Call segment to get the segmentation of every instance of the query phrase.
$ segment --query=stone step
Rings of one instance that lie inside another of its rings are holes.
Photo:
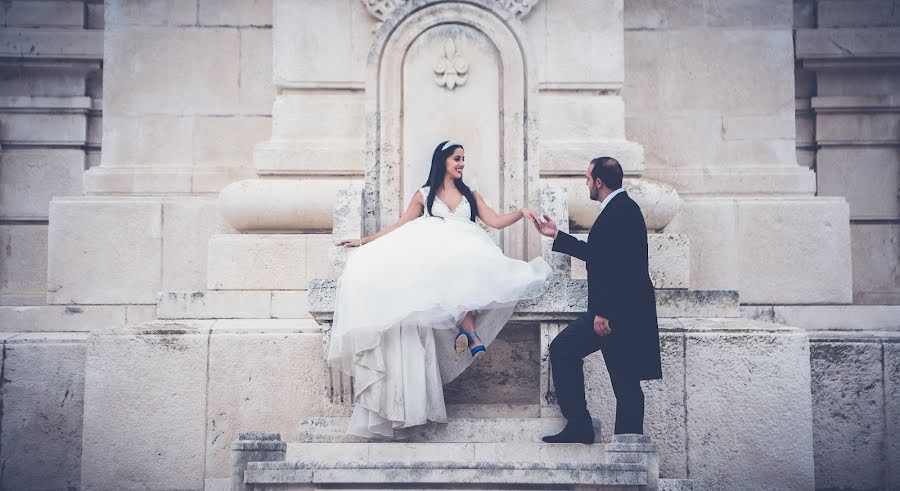
[[[541,443],[541,436],[558,433],[565,425],[565,420],[561,418],[457,418],[450,417],[447,423],[432,423],[401,430],[397,433],[407,443],[490,443],[494,442],[515,443]],[[306,443],[335,443],[364,442],[376,444],[384,444],[390,441],[370,440],[346,434],[349,418],[324,417],[301,420],[296,440]],[[594,420],[596,434],[600,436],[599,420]]]
[[[391,461],[369,462],[345,461],[333,463],[325,463],[309,460],[273,462],[250,462],[244,472],[245,483],[254,486],[279,485],[278,489],[292,489],[288,485],[301,485],[315,488],[322,487],[361,485],[381,489],[394,489],[415,485],[416,489],[432,489],[448,487],[471,489],[499,486],[509,489],[523,488],[532,489],[544,487],[558,489],[573,488],[577,486],[590,486],[599,490],[630,489],[648,484],[648,473],[644,465],[633,463],[550,464],[543,462],[497,462],[492,459],[468,462],[440,461],[424,461],[417,459],[412,461]]]
[[[605,444],[599,443],[593,445],[573,444],[549,444],[541,442],[472,442],[468,443],[454,442],[407,442],[385,441],[378,442],[312,443],[304,442],[287,444],[285,461],[315,460],[319,464],[333,464],[350,461],[373,463],[394,462],[442,462],[456,465],[482,460],[488,460],[499,463],[524,462],[541,462],[557,465],[569,463],[574,464],[586,464],[606,462]]]

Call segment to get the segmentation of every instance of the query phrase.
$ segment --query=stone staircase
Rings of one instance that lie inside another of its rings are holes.
[[[656,445],[645,435],[616,435],[611,442],[591,445],[571,444],[547,444],[540,441],[540,436],[558,431],[565,423],[561,418],[450,418],[446,424],[433,423],[408,430],[400,441],[366,440],[345,434],[348,418],[314,418],[301,421],[296,442],[283,442],[279,433],[243,432],[232,446],[232,490],[354,489],[505,489],[692,490],[691,482],[684,480],[660,480]]]

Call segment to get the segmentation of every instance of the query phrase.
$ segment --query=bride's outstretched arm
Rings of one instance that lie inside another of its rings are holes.
[[[410,221],[422,215],[424,208],[424,200],[420,192],[416,192],[407,209],[395,223],[385,228],[374,234],[358,239],[346,239],[336,242],[336,245],[347,247],[357,247],[371,242],[383,236],[400,227]]]
[[[476,199],[478,211],[478,216],[484,223],[493,228],[499,229],[507,227],[515,223],[524,217],[528,217],[532,219],[536,216],[531,210],[524,208],[506,214],[500,215],[493,210],[485,201],[481,195],[477,192],[473,192]]]

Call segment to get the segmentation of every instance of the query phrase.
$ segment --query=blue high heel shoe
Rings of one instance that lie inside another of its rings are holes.
[[[481,339],[477,333],[478,332],[468,333],[461,330],[455,339],[456,359],[458,360],[461,353],[468,349],[473,344],[476,339],[480,341]],[[481,344],[471,348],[470,351],[473,358],[477,360],[486,354],[486,350],[485,345]]]
[[[455,353],[456,351],[455,359],[458,361],[461,353],[465,351],[468,347],[469,342],[466,333],[461,330],[455,338]]]

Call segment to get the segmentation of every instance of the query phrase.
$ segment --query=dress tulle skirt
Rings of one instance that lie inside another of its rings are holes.
[[[490,345],[509,318],[519,300],[537,297],[543,293],[552,268],[541,258],[526,262],[506,257],[485,231],[471,221],[457,218],[421,217],[364,246],[352,251],[337,285],[337,298],[327,357],[328,364],[354,378],[355,407],[347,432],[364,437],[395,437],[395,430],[423,424],[428,421],[447,422],[442,386],[457,377],[473,361],[468,351],[455,360],[454,340],[458,331],[457,324],[468,311],[477,311],[476,328],[485,345]]]

